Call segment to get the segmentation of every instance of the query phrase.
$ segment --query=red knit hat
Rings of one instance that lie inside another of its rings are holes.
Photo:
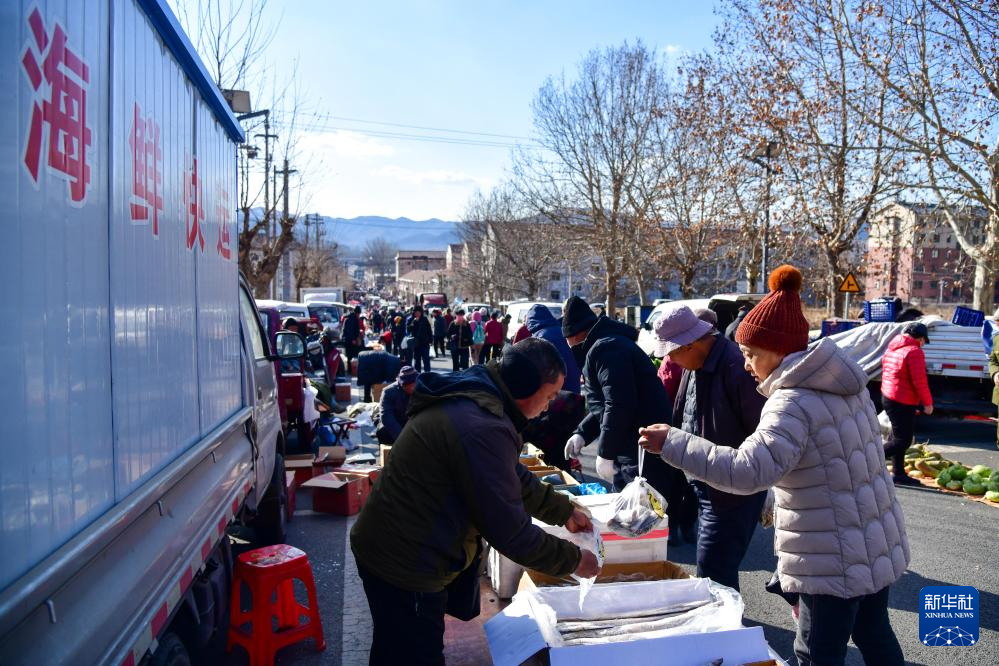
[[[770,274],[768,282],[770,293],[748,313],[738,327],[736,334],[736,340],[739,344],[758,347],[786,355],[807,349],[809,326],[803,315],[799,292],[803,281],[801,272],[793,266],[783,264]]]

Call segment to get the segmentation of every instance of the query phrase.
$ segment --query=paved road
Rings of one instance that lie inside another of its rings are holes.
[[[999,509],[920,488],[898,491],[905,513],[912,554],[910,568],[893,588],[890,599],[891,619],[909,664],[994,666],[999,645],[999,569],[996,565],[997,524]],[[368,611],[347,546],[347,533],[353,520],[308,511],[309,493],[298,493],[299,510],[290,526],[288,541],[308,552],[314,568],[327,643],[326,651],[317,654],[309,643],[287,648],[278,655],[278,664],[366,664],[370,632]],[[974,648],[927,648],[918,643],[917,593],[923,586],[942,584],[975,585],[980,591],[982,641]],[[786,602],[762,589],[777,564],[772,551],[773,531],[758,529],[740,575],[747,624],[762,625],[768,640],[777,652],[793,664],[794,625]],[[999,464],[999,453],[994,446],[995,429],[992,425],[948,420],[922,420],[917,435],[941,450],[950,446],[963,462]],[[695,549],[691,544],[670,549],[669,558],[694,573]],[[858,651],[852,646],[846,663],[852,666],[864,663]],[[583,463],[589,477],[593,475],[593,452],[585,451]],[[225,662],[233,666],[247,662],[241,654],[234,654]],[[450,363],[434,362],[434,369],[450,370]]]

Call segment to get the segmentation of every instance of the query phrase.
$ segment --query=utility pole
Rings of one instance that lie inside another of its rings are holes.
[[[280,173],[283,177],[283,207],[282,230],[284,225],[290,219],[288,190],[289,186],[288,178],[290,174],[297,173],[297,170],[289,169],[287,157],[283,160],[284,168],[280,171],[275,168],[275,177]],[[282,255],[281,259],[283,282],[283,298],[286,300],[290,299],[290,269],[286,250]]]

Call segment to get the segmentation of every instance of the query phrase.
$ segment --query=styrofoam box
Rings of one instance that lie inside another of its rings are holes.
[[[621,537],[598,523],[603,541],[605,558],[605,563],[626,563],[667,561],[667,555],[668,527],[655,530],[641,537],[633,538]]]
[[[492,587],[501,599],[510,599],[517,591],[524,568],[500,553],[494,548],[490,547],[487,559],[487,570]]]

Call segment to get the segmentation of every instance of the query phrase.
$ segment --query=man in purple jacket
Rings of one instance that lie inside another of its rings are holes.
[[[737,344],[726,338],[687,307],[681,305],[667,312],[655,323],[656,355],[668,356],[684,369],[675,400],[670,422],[672,426],[722,445],[736,448],[757,428],[765,399],[757,390],[757,383],[744,367],[745,362]],[[697,575],[739,590],[739,566],[747,550],[766,499],[766,491],[746,496],[736,495],[720,491],[700,481],[693,481],[700,508],[700,523],[697,546]]]

